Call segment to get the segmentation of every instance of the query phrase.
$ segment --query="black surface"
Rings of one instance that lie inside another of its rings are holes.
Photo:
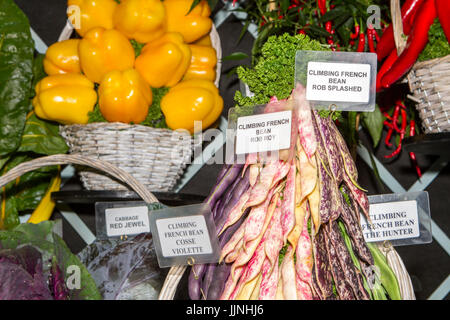
[[[141,197],[134,191],[86,191],[61,191],[52,193],[52,199],[58,202],[69,204],[92,204],[98,202],[127,201],[140,201]],[[169,206],[176,206],[200,203],[206,198],[204,196],[180,193],[160,192],[153,192],[153,195],[162,203]]]
[[[437,155],[450,156],[450,132],[444,132],[442,133],[424,134],[411,137],[404,139],[404,146],[406,151],[411,152],[433,155]]]
[[[417,299],[427,299],[450,273],[450,258],[438,243],[433,240],[433,243],[419,246],[406,246],[397,248],[413,281]],[[56,41],[65,24],[66,1],[60,0],[42,0],[38,1],[22,0],[16,0],[17,4],[22,8],[29,17],[32,27],[48,46]],[[448,165],[426,190],[429,192],[432,218],[447,235],[449,233],[450,219],[449,215],[450,199],[449,195],[450,185],[450,170]],[[411,165],[408,153],[403,151],[396,159],[386,160],[383,156],[393,152],[381,145],[374,149],[371,145],[371,140],[362,131],[360,137],[363,144],[373,151],[375,155],[386,167],[406,190],[417,180],[416,172]],[[238,44],[238,40],[243,24],[232,15],[218,28],[224,56],[238,51],[250,54],[253,38],[248,32]],[[191,181],[183,188],[182,193],[207,196],[222,165],[205,165]],[[249,59],[242,61],[224,61],[220,83],[220,91],[226,106],[222,115],[227,115],[228,108],[233,106],[234,92],[240,89],[236,76],[227,76],[228,72],[236,65],[249,63]],[[369,190],[368,194],[387,193],[392,191],[378,181],[373,172],[359,157],[357,161],[360,184]],[[92,214],[93,206],[88,204],[71,204],[72,209],[80,215],[91,231],[95,233],[95,221]],[[83,242],[66,221],[63,223],[64,237],[71,249],[75,252],[80,251],[84,246]],[[417,159],[424,173],[438,157],[436,156],[418,153]],[[76,178],[63,188],[72,191],[80,190],[80,185]]]

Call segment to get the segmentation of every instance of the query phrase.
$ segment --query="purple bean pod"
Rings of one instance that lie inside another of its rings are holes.
[[[214,264],[208,265],[204,279],[203,284],[203,289],[208,300],[215,300],[219,298],[222,293],[225,282],[228,277],[231,270],[231,264],[227,264],[230,268],[221,267],[224,263],[220,265]],[[219,245],[222,249],[245,220],[246,218],[242,217],[238,221],[224,232],[219,238]]]
[[[216,202],[224,193],[227,189],[235,180],[241,173],[243,166],[242,164],[233,164],[230,168],[224,175],[220,182],[215,185],[211,191],[209,195],[204,202],[209,204],[213,208]]]
[[[245,175],[241,180],[239,184],[236,186],[232,196],[230,200],[226,203],[225,204],[224,210],[222,211],[221,216],[218,216],[215,222],[217,232],[220,232],[225,224],[229,213],[238,202],[239,200],[245,192],[249,189],[250,185],[248,171],[247,171]]]
[[[228,171],[231,167],[231,165],[225,164],[224,164],[221,169],[218,175],[216,180],[216,184],[218,184],[223,178]]]
[[[233,196],[236,187],[242,180],[243,179],[239,176],[240,177],[236,178],[232,185],[228,188],[226,192],[221,198],[221,205],[215,213],[214,218],[215,222],[218,218],[218,217],[222,216],[224,208],[225,208],[226,204],[230,201]]]
[[[230,168],[224,169],[228,166],[224,165],[220,174],[218,174],[222,177],[212,190],[209,195],[204,202],[209,204],[213,211],[214,210],[216,203],[222,196],[229,186],[240,176],[243,166],[242,164],[234,164],[229,167]],[[193,300],[198,300],[202,298],[200,289],[203,285],[203,278],[206,271],[206,264],[197,264],[192,267],[189,275],[188,284],[188,289],[189,297]]]
[[[221,205],[223,201],[222,197],[221,199],[218,200],[214,206],[213,211],[212,209],[213,219],[215,219],[216,218],[217,212],[222,206]]]

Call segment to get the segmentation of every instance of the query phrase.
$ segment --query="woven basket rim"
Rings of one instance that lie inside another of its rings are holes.
[[[61,125],[60,128],[65,128],[75,130],[90,130],[100,128],[109,128],[117,130],[118,129],[122,130],[138,128],[139,130],[146,131],[154,131],[169,132],[171,133],[177,131],[166,128],[158,128],[147,126],[140,124],[130,124],[119,122],[93,122],[86,124],[79,124]]]
[[[445,56],[427,60],[418,62],[416,62],[412,68],[415,70],[421,69],[424,68],[429,68],[435,65],[442,63],[450,62],[450,54]]]

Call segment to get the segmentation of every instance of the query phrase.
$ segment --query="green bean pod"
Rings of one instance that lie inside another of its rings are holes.
[[[371,243],[367,243],[370,250],[374,259],[375,264],[380,270],[381,274],[380,278],[382,285],[392,300],[402,300],[401,292],[396,275],[394,273],[388,264],[386,257],[384,255],[375,244]]]

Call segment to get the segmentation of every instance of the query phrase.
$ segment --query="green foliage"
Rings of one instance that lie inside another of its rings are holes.
[[[68,147],[59,133],[59,125],[55,123],[38,118],[34,112],[27,117],[20,147],[18,148],[17,152],[32,152],[44,155],[63,154],[68,151]]]
[[[450,45],[446,37],[438,18],[437,18],[431,27],[428,33],[428,37],[429,41],[428,43],[418,58],[418,61],[424,61],[442,57],[450,54]]]
[[[152,88],[153,97],[153,101],[151,106],[150,106],[148,114],[145,120],[140,124],[157,128],[168,128],[163,114],[161,110],[161,106],[160,105],[162,98],[166,95],[170,88],[162,87],[164,88]]]
[[[261,49],[261,54],[256,65],[252,68],[244,66],[238,67],[237,72],[239,79],[248,85],[249,89],[255,95],[252,97],[245,97],[239,90],[235,95],[235,100],[239,106],[260,105],[268,103],[271,97],[275,96],[279,99],[285,99],[289,97],[294,86],[295,68],[295,58],[297,50],[305,50],[322,51],[327,49],[318,42],[302,34],[292,36],[286,33],[280,36],[270,36]]]
[[[0,196],[0,200],[2,200],[1,207],[5,212],[4,220],[0,219],[0,228],[10,229],[16,226],[20,223],[19,216],[22,213],[31,211],[35,209],[44,195],[52,178],[57,172],[57,168],[53,166],[38,169],[24,174],[18,179],[10,183],[3,188]],[[2,174],[22,163],[34,159],[37,155],[33,153],[15,153],[5,165],[1,173]]]
[[[145,44],[137,42],[136,40],[132,39],[130,42],[135,52],[135,57],[138,57],[140,55],[142,50],[145,45]]]
[[[31,89],[33,74],[33,64],[34,42],[31,37],[29,21],[23,12],[17,6],[13,0],[0,0],[0,157],[5,156],[15,151],[20,144],[22,132],[25,125],[26,115],[29,109],[29,100]]]
[[[59,125],[37,118],[31,111],[32,107],[31,100],[35,96],[34,89],[38,81],[46,76],[43,66],[44,55],[38,54],[34,56],[34,42],[31,36],[28,19],[12,0],[0,0],[0,171],[1,175],[23,162],[31,160],[42,155],[66,153],[68,148],[64,140],[59,134]],[[45,193],[52,178],[57,172],[56,167],[39,169],[23,175],[16,181],[1,189],[0,197],[1,211],[5,213],[0,216],[0,228],[11,229],[20,223],[19,214],[33,210],[39,203]]]
[[[375,147],[378,145],[382,135],[384,118],[377,104],[374,112],[366,112],[361,114],[361,116],[362,122],[364,126],[368,131],[371,137],[373,142],[373,146]]]

